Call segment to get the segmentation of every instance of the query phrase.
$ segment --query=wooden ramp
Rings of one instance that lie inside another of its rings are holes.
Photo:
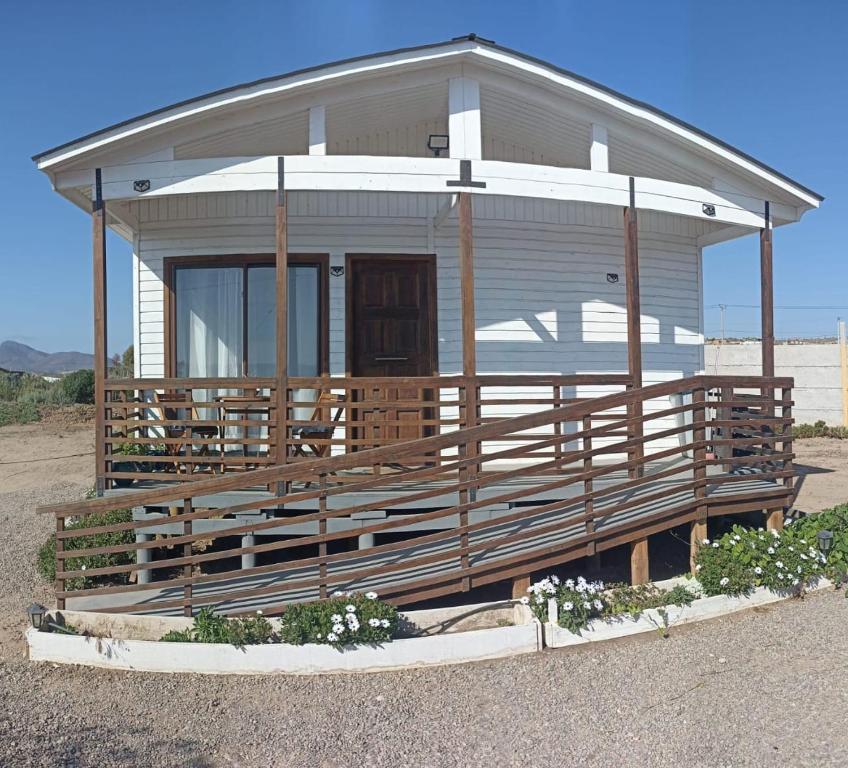
[[[288,603],[324,598],[337,590],[375,591],[399,604],[470,589],[492,582],[519,577],[624,544],[685,523],[703,525],[709,515],[778,510],[792,503],[789,402],[771,394],[784,380],[765,380],[757,414],[747,409],[729,417],[728,399],[712,404],[706,395],[723,381],[712,376],[643,388],[637,392],[643,403],[677,392],[689,393],[688,402],[593,425],[591,414],[632,403],[632,392],[377,449],[164,487],[146,487],[133,492],[50,509],[61,522],[70,515],[124,507],[134,508],[133,521],[73,531],[74,540],[87,533],[133,530],[136,544],[58,550],[58,598],[68,609],[185,615],[207,605],[225,613],[281,612]],[[139,553],[130,565],[73,571],[69,558],[124,551]],[[365,469],[389,459],[401,465],[405,456],[440,455],[440,461],[403,468],[388,474],[363,474]],[[494,436],[524,438],[521,444],[482,452],[481,445]],[[135,572],[137,583],[95,583],[92,578],[122,580]],[[668,420],[684,412],[692,417],[668,428]],[[82,589],[65,588],[70,579],[87,580]],[[60,530],[60,542],[72,537]]]

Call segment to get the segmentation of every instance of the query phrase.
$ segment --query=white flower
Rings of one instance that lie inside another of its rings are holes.
[[[565,586],[570,589],[573,589],[575,584],[574,585],[574,580],[569,578],[565,582]]]
[[[262,616],[263,614],[262,610],[260,609],[259,608],[256,612],[257,615]]]
[[[316,639],[320,639],[322,638],[322,634],[321,633],[317,633],[316,635]]]
[[[572,602],[568,601],[565,601],[562,606],[564,610],[569,611],[571,611],[574,607]]]
[[[712,547],[715,548],[719,548],[719,543],[717,542],[713,542]]]
[[[595,609],[599,611],[603,609],[603,603],[598,599],[593,600]]]
[[[770,531],[774,538],[779,538],[780,535],[778,531],[774,529],[770,529],[772,530]]]
[[[710,539],[706,538],[704,540],[703,538],[702,545],[706,546],[711,544]]]
[[[348,604],[346,607],[346,611],[349,613],[353,613],[356,611],[356,607],[352,604]]]
[[[84,564],[81,565],[81,570],[84,571],[86,570],[86,565]]]
[[[372,600],[376,600],[378,596],[376,592],[370,591],[365,594],[366,599]]]
[[[558,585],[560,584],[560,580],[558,576],[554,575],[550,576],[550,580],[554,583],[552,584]]]
[[[799,575],[802,571],[802,566],[800,565],[798,565],[796,570]]]
[[[733,537],[734,540],[738,542],[739,541],[741,541],[741,537],[737,534],[734,534]]]
[[[520,598],[520,603],[524,605],[528,605],[529,603],[529,598],[528,598],[525,596],[524,596]]]
[[[544,601],[544,597],[541,595],[536,595],[535,598],[535,603],[538,604],[542,604]]]
[[[782,569],[784,566],[783,562],[778,560],[778,561],[775,562],[775,566],[779,569]]]
[[[343,617],[339,614],[333,614],[330,618],[331,622],[335,624],[337,624],[341,622]]]
[[[786,575],[782,572],[778,574],[778,576],[781,580],[782,579],[786,578]]]
[[[583,607],[588,610],[591,609],[592,606],[590,602],[586,601],[583,602]]]
[[[789,546],[788,548],[790,552],[791,551],[794,552],[795,550],[793,546]]]
[[[380,620],[376,618],[372,618],[368,620],[369,626],[370,626],[375,628],[380,626]]]
[[[334,597],[340,597],[345,596],[345,593],[341,591],[337,590],[332,593],[333,598]]]
[[[698,572],[702,569],[702,565],[701,564],[697,564],[695,568],[696,572]]]
[[[338,636],[336,634],[331,632],[332,633],[328,633],[327,638],[328,642],[333,643],[337,641],[338,640]]]
[[[383,628],[389,628],[390,624],[389,620],[387,619],[382,619],[380,623]]]
[[[729,582],[729,578],[727,577],[723,577],[720,581],[720,585],[722,586],[726,586]]]
[[[764,530],[764,528],[762,527],[758,527],[757,530],[759,532],[763,532]]]
[[[341,634],[344,630],[345,629],[343,625],[339,623],[338,624],[334,624],[332,628],[333,633],[337,634]]]
[[[802,560],[806,561],[808,558],[806,554],[800,553],[799,556]]]
[[[762,574],[762,568],[758,566],[757,565],[754,569],[755,574],[760,575]]]
[[[772,547],[768,547],[767,552],[769,555],[775,554],[775,549]]]

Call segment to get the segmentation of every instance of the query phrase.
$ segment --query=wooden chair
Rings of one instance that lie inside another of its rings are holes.
[[[315,409],[310,419],[314,424],[306,426],[298,426],[291,429],[292,439],[298,441],[294,446],[293,456],[299,456],[308,457],[306,449],[310,451],[313,457],[320,458],[330,455],[331,446],[329,442],[332,438],[337,425],[344,410],[340,405],[327,423],[325,412],[332,409],[332,406],[345,402],[345,396],[334,394],[330,392],[321,392],[318,398]],[[317,440],[327,441],[323,443],[309,442]]]
[[[210,456],[209,444],[202,444],[196,454],[191,451],[191,438],[195,437],[207,440],[221,436],[219,429],[215,425],[195,426],[164,424],[161,427],[165,437],[171,440],[185,438],[185,442],[166,442],[165,448],[168,455],[174,457],[174,466],[179,474],[181,465],[186,465],[188,475],[194,472],[195,464],[180,462],[179,458],[184,450],[192,455],[201,456]],[[166,392],[161,396],[154,390],[153,402],[147,406],[148,410],[157,411],[160,421],[177,421],[185,417],[179,414],[184,411],[188,412],[188,419],[193,421],[202,420],[188,393],[182,392]],[[185,406],[176,406],[172,403],[185,403]]]

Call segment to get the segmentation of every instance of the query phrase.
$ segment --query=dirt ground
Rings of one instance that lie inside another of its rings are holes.
[[[22,638],[26,606],[33,600],[51,604],[50,590],[35,572],[36,551],[52,529],[53,519],[35,514],[36,505],[80,498],[93,482],[93,432],[92,427],[49,424],[0,428],[0,766],[237,766],[448,765],[679,766],[843,766],[847,745],[843,725],[848,699],[839,681],[848,663],[848,636],[844,632],[848,601],[834,592],[676,630],[668,641],[650,637],[575,652],[562,650],[466,666],[360,676],[245,678],[131,673],[28,663]],[[848,441],[817,439],[796,442],[797,466],[801,473],[798,508],[810,512],[848,501]]]

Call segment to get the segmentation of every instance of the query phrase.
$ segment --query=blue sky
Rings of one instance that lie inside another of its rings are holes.
[[[13,338],[49,351],[91,348],[90,221],[85,214],[55,194],[29,159],[32,154],[112,123],[216,88],[350,56],[436,41],[471,32],[562,66],[664,109],[750,153],[826,196],[825,205],[800,223],[775,233],[776,327],[778,336],[833,333],[837,315],[848,317],[848,266],[844,257],[848,168],[844,138],[848,116],[848,4],[837,2],[769,2],[713,0],[709,2],[553,2],[511,1],[402,3],[396,0],[281,2],[107,2],[55,2],[5,3],[0,31],[0,275],[0,339]],[[705,251],[706,330],[718,331],[718,304],[749,305],[758,303],[758,246],[754,237]],[[130,246],[114,236],[109,241],[110,351],[122,349],[131,341]],[[729,306],[726,325],[730,331],[757,333],[758,310]]]

